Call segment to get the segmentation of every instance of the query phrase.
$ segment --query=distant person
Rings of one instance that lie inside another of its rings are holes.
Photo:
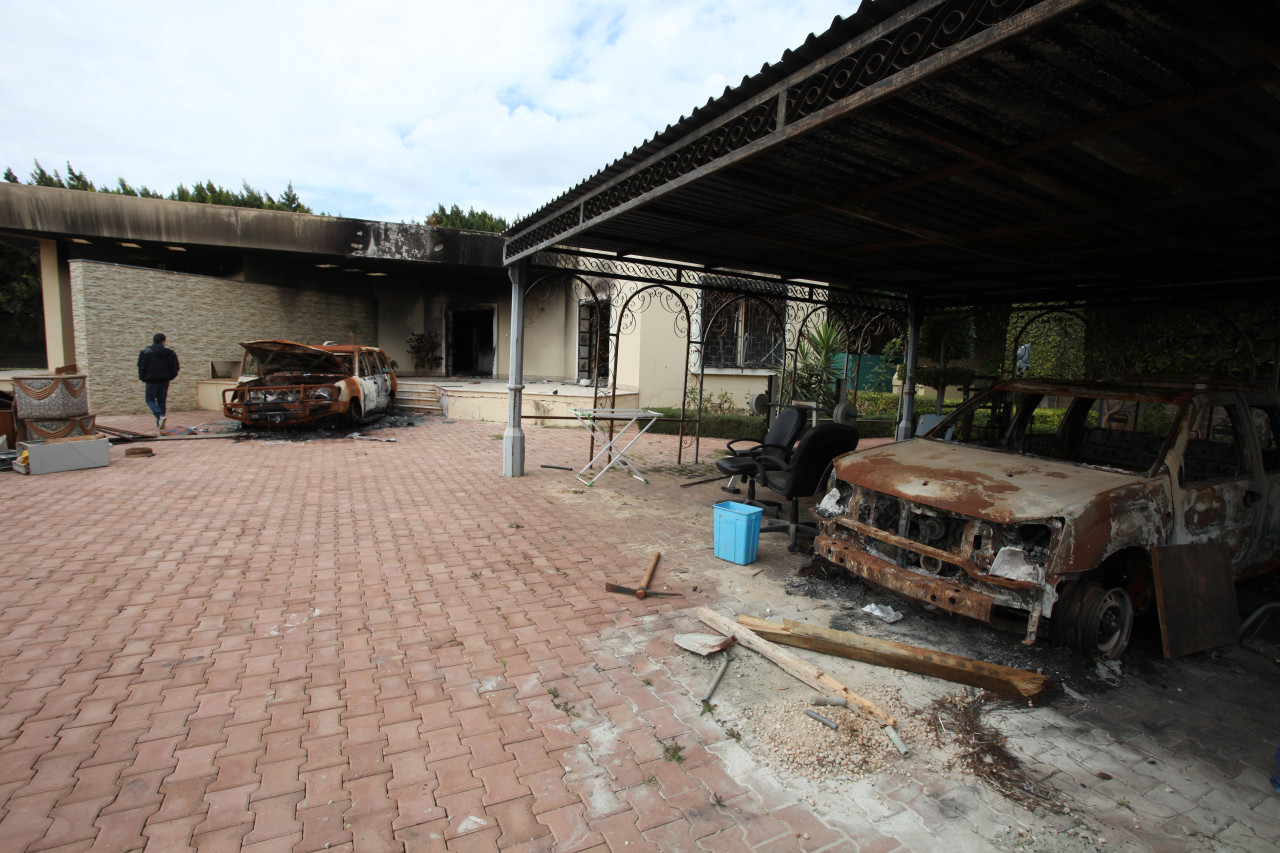
[[[166,424],[167,396],[169,382],[178,376],[180,368],[178,357],[174,351],[166,347],[166,336],[162,333],[156,333],[153,337],[153,345],[141,350],[138,359],[138,372],[139,380],[144,382],[146,387],[145,397],[147,405],[155,416],[157,430],[163,430]]]

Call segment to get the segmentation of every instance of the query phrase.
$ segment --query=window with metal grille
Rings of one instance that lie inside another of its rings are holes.
[[[703,338],[703,364],[710,368],[771,368],[781,361],[785,345],[785,338],[780,321],[785,304],[783,300],[754,297],[743,299],[732,294],[704,291],[701,298],[701,307]]]
[[[578,379],[596,382],[607,379],[609,375],[609,350],[610,306],[607,301],[595,300],[585,300],[580,303],[578,322]]]

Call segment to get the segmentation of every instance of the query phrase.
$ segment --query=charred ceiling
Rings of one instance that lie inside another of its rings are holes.
[[[829,282],[832,287],[894,297],[917,296],[932,309],[996,301],[1097,301],[1153,297],[1276,298],[1280,171],[1280,2],[1206,3],[1194,0],[935,0],[914,3],[866,1],[857,13],[682,120],[508,231],[508,262],[557,245]]]

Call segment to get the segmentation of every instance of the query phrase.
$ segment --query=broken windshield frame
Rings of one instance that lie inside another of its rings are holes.
[[[1182,412],[1178,406],[1170,402],[1101,393],[1078,394],[1062,388],[1050,392],[996,388],[962,405],[928,434],[930,440],[961,444],[1090,467],[1151,475],[1159,465]]]

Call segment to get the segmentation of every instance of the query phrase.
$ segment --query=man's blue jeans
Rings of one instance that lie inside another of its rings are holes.
[[[166,410],[167,393],[169,382],[146,382],[146,403],[157,419],[165,416]]]

